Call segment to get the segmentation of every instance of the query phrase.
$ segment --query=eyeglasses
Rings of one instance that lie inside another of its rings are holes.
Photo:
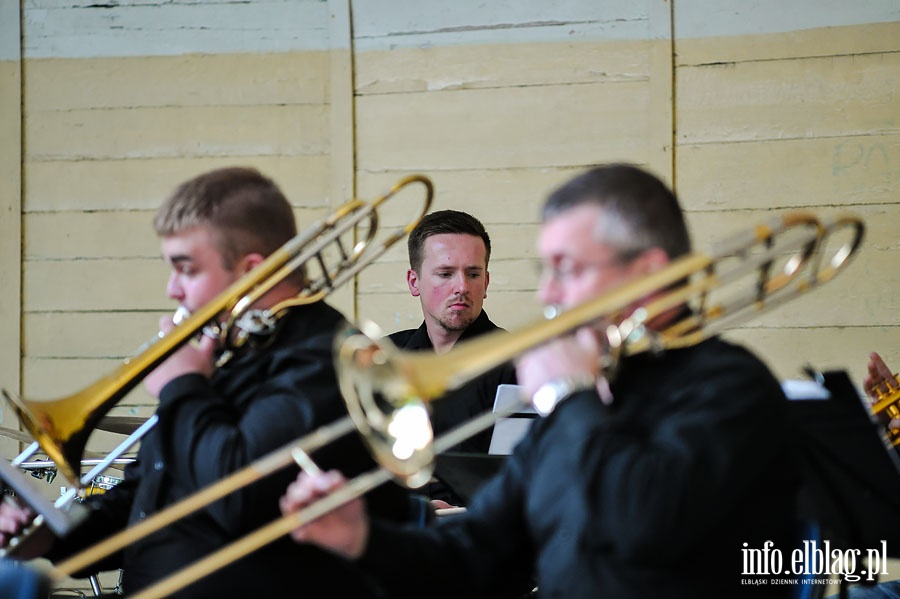
[[[581,262],[565,259],[563,259],[556,263],[542,263],[538,265],[539,269],[539,275],[542,281],[548,281],[565,282],[574,280],[582,277],[586,272],[605,269],[614,266],[619,266],[624,263],[619,255],[612,258],[601,261],[595,261]]]

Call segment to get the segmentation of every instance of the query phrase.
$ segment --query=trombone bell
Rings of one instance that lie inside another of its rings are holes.
[[[3,390],[3,395],[15,411],[21,422],[39,444],[50,460],[56,463],[59,473],[76,486],[80,488],[80,464],[88,438],[106,411],[85,411],[85,406],[90,406],[95,398],[102,397],[111,405],[125,395],[130,388],[125,390],[117,380],[107,377],[103,377],[88,387],[73,395],[59,399],[46,401],[27,400]]]
[[[418,488],[428,482],[433,474],[434,464],[433,432],[425,400],[410,386],[394,374],[394,365],[389,356],[397,351],[386,337],[371,323],[364,323],[363,330],[349,329],[335,339],[335,352],[339,376],[339,385],[350,415],[364,440],[378,461],[407,487]]]

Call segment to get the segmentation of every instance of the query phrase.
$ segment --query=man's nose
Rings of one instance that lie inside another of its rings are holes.
[[[170,299],[180,300],[184,298],[184,293],[177,276],[177,273],[171,273],[167,283],[166,292]]]
[[[538,292],[539,301],[544,305],[552,305],[561,303],[561,293],[555,279],[550,277],[543,277],[539,283]]]
[[[467,293],[470,285],[470,282],[468,278],[465,273],[461,273],[454,277],[454,291],[459,294],[463,295]]]

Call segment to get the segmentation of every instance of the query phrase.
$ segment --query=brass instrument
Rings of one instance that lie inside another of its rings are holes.
[[[433,456],[484,430],[516,409],[482,414],[430,442],[430,432],[403,425],[405,421],[421,424],[420,415],[425,405],[492,368],[550,340],[589,324],[604,322],[613,360],[605,368],[613,372],[617,358],[639,352],[689,346],[810,290],[840,273],[861,244],[865,227],[860,219],[847,215],[825,224],[808,212],[791,213],[726,242],[708,254],[696,253],[680,258],[663,269],[517,332],[488,334],[455,347],[454,351],[440,356],[396,350],[376,332],[350,330],[336,339],[338,375],[351,418],[382,466],[351,480],[331,495],[299,511],[276,520],[135,595],[134,599],[166,596],[269,543],[394,477],[413,487],[430,476]],[[137,539],[265,475],[266,471],[289,464],[292,449],[287,446],[139,524],[58,565],[57,574],[71,574]],[[300,439],[293,450],[307,452],[330,442],[353,428],[346,418]],[[659,333],[645,327],[653,317],[687,303],[692,310]],[[835,250],[830,244],[844,233],[850,236]],[[728,292],[733,284],[745,283]]]
[[[60,473],[75,486],[81,486],[76,472],[88,438],[103,416],[153,369],[210,323],[219,322],[221,313],[226,315],[218,327],[219,338],[237,348],[245,338],[238,321],[259,297],[292,273],[317,264],[321,272],[315,277],[307,275],[301,294],[268,310],[271,316],[277,317],[289,306],[314,303],[351,278],[409,232],[429,209],[433,196],[433,185],[426,176],[413,175],[401,179],[384,195],[369,203],[359,200],[351,200],[286,243],[252,270],[137,355],[127,359],[117,369],[75,394],[51,401],[33,401],[16,397],[4,390],[4,394],[28,431],[58,468]],[[369,247],[378,230],[378,209],[381,204],[407,186],[416,183],[424,185],[426,193],[424,205],[418,216],[369,252]],[[365,225],[360,240],[348,250],[340,236],[352,233],[356,225]]]
[[[891,420],[900,418],[900,375],[894,374],[892,380],[887,380],[873,388],[874,401],[871,405],[871,410],[874,415],[881,417],[885,420],[885,428],[886,440],[891,446],[896,447],[900,446],[900,430],[894,429],[887,425]]]

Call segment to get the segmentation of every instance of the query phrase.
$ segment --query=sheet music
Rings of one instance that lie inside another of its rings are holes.
[[[782,389],[786,397],[790,400],[825,400],[830,398],[830,392],[822,385],[814,381],[798,379],[788,379],[781,382]]]
[[[519,441],[527,432],[533,420],[537,415],[531,404],[521,400],[522,386],[518,385],[503,384],[498,386],[493,411],[495,412],[513,403],[522,405],[512,417],[502,418],[495,423],[489,451],[493,455],[508,455]]]

